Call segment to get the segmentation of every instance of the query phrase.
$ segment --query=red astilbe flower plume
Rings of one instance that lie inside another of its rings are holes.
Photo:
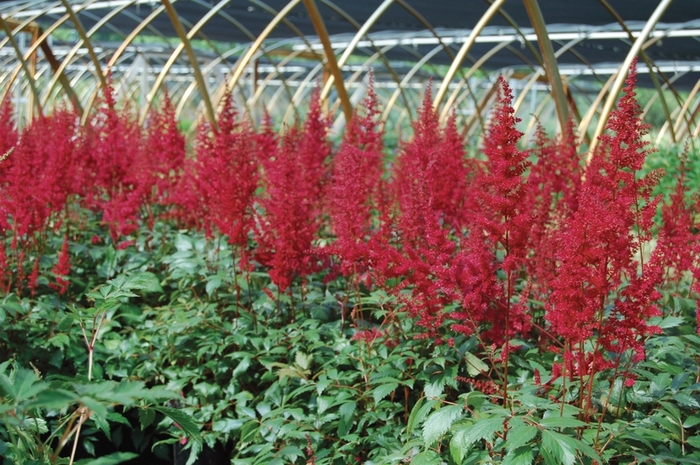
[[[551,283],[552,292],[546,315],[554,333],[565,338],[573,349],[596,335],[601,335],[602,349],[617,353],[631,349],[638,353],[644,349],[637,341],[654,331],[645,321],[658,314],[658,309],[651,303],[659,296],[654,290],[662,276],[658,254],[649,261],[634,259],[641,251],[641,244],[650,238],[652,218],[659,200],[650,198],[651,189],[658,181],[658,172],[639,180],[637,175],[649,150],[642,138],[648,129],[639,118],[641,111],[634,97],[636,70],[633,64],[621,101],[609,120],[608,129],[614,133],[601,136],[601,144],[587,169],[585,183],[581,186],[578,208],[564,225],[554,243],[559,261],[556,277]],[[587,372],[593,373],[605,367],[587,363]],[[619,290],[624,279],[628,283],[624,290]],[[603,358],[592,353],[595,361]]]
[[[327,137],[328,119],[322,115],[319,92],[315,92],[304,125],[300,128],[292,128],[287,131],[273,156],[262,156],[264,194],[260,200],[262,211],[256,232],[258,243],[257,257],[260,262],[271,267],[270,278],[281,289],[288,288],[295,276],[305,276],[317,269],[317,258],[312,252],[312,242],[321,225],[322,215],[320,196],[330,176],[329,161],[330,145]]]
[[[317,88],[312,95],[308,113],[305,118],[302,130],[303,134],[298,143],[299,163],[303,167],[304,174],[303,179],[304,185],[303,189],[308,195],[314,205],[314,214],[319,215],[326,214],[326,194],[325,189],[330,181],[331,173],[330,168],[331,144],[328,138],[328,130],[332,121],[330,117],[323,114],[320,96],[320,89]]]
[[[260,129],[254,134],[257,159],[258,165],[261,166],[264,164],[271,163],[271,160],[276,156],[279,143],[279,138],[277,133],[274,128],[271,117],[267,111],[264,112]]]
[[[392,197],[391,202],[381,209],[381,230],[373,236],[367,247],[373,278],[379,285],[387,287],[387,279],[400,277],[401,285],[386,290],[397,295],[407,311],[425,331],[417,336],[423,338],[434,337],[438,341],[438,331],[441,327],[445,316],[444,308],[451,302],[451,295],[443,289],[443,275],[455,251],[455,244],[448,237],[449,230],[458,226],[467,171],[461,139],[452,119],[444,131],[440,126],[437,115],[432,107],[430,87],[426,93],[418,119],[414,125],[414,135],[411,141],[404,145],[396,163],[396,170],[389,188]]]
[[[455,244],[448,237],[448,230],[441,225],[438,213],[430,205],[423,183],[408,183],[403,185],[403,208],[398,214],[398,229],[394,229],[400,243],[395,243],[389,239],[391,233],[387,230],[392,223],[385,224],[385,230],[373,246],[369,248],[371,261],[376,273],[382,273],[377,281],[381,283],[388,278],[401,278],[401,284],[390,291],[396,294],[403,303],[406,311],[413,317],[418,317],[417,324],[425,329],[426,333],[416,336],[421,338],[436,337],[445,317],[444,309],[451,301],[450,294],[443,289],[444,275],[455,251]],[[407,229],[414,234],[409,241],[403,234]],[[400,291],[406,288],[410,289],[410,294],[405,294]]]
[[[148,205],[153,203],[165,206],[169,205],[183,168],[186,155],[186,145],[185,138],[178,128],[175,110],[166,92],[160,109],[149,113],[147,128],[137,163],[137,173],[139,177],[139,184],[144,185],[144,202]]]
[[[466,192],[466,183],[468,174],[462,138],[456,128],[454,114],[449,120],[444,131],[440,126],[438,116],[432,105],[432,97],[431,86],[429,86],[424,97],[423,103],[414,126],[414,135],[410,142],[404,146],[398,159],[395,175],[394,192],[400,210],[406,209],[404,203],[410,203],[414,200],[403,195],[415,193],[415,190],[405,190],[404,185],[412,183],[423,183],[424,192],[432,209],[437,212],[441,220],[449,226],[459,229]],[[420,231],[412,232],[409,224],[402,225],[404,237],[409,240],[420,237]]]
[[[0,200],[0,229],[12,230],[14,248],[20,239],[27,239],[36,232],[44,229],[52,216],[61,214],[70,195],[79,193],[81,167],[75,144],[77,125],[76,115],[70,111],[60,109],[50,116],[39,116],[24,131],[16,148],[8,158],[14,163],[0,166],[4,181],[2,188],[5,193]]]
[[[102,221],[109,226],[112,239],[116,244],[120,237],[133,233],[138,227],[138,215],[145,192],[150,188],[143,184],[143,176],[139,174],[137,159],[141,145],[141,132],[137,123],[130,114],[127,108],[117,110],[113,89],[109,84],[104,90],[103,103],[98,112],[85,128],[86,135],[85,142],[90,152],[89,171],[91,191],[87,199],[88,206],[103,213]]]
[[[551,247],[552,239],[558,228],[577,208],[578,196],[583,172],[581,157],[578,153],[572,119],[570,120],[559,138],[552,140],[548,138],[543,128],[538,125],[533,153],[535,161],[531,167],[527,180],[524,205],[532,219],[532,223],[526,248],[531,252],[525,264],[535,293],[548,294],[547,283],[552,280],[556,269],[555,249]]]
[[[346,128],[342,143],[333,161],[332,183],[329,191],[330,217],[332,229],[336,239],[328,252],[339,256],[342,274],[348,275],[365,272],[367,264],[367,241],[377,232],[373,210],[381,209],[382,188],[383,134],[378,117],[376,94],[370,85],[367,97],[364,101],[364,117],[357,109]]]
[[[188,157],[184,160],[182,172],[177,181],[170,198],[173,205],[173,210],[172,215],[176,220],[179,226],[183,228],[193,228],[202,231],[206,231],[209,236],[211,232],[212,225],[209,220],[210,216],[207,206],[208,202],[205,200],[204,195],[200,190],[199,181],[199,163],[197,159],[193,157]]]
[[[697,199],[690,201],[687,183],[688,160],[686,152],[681,156],[681,160],[674,190],[671,194],[668,202],[662,205],[662,224],[659,229],[660,240],[657,248],[662,249],[662,268],[666,270],[666,287],[673,285],[670,292],[677,292],[679,283],[684,272],[695,270],[700,258],[700,249],[697,244],[697,237],[695,220],[698,208]]]
[[[222,233],[228,236],[231,244],[243,250],[247,247],[249,234],[253,228],[253,215],[252,206],[254,193],[258,186],[259,175],[254,134],[249,123],[245,121],[239,122],[232,98],[229,94],[224,101],[224,105],[218,119],[219,127],[218,131],[212,131],[207,126],[200,131],[197,155],[197,184],[205,202],[208,222]]]
[[[55,282],[50,284],[51,288],[58,291],[60,295],[64,295],[67,290],[70,283],[69,276],[71,267],[68,244],[68,237],[65,236],[61,251],[59,254],[57,263],[53,269],[53,273],[55,277]]]
[[[291,128],[283,137],[280,146],[273,157],[263,163],[265,193],[259,201],[263,211],[256,234],[258,243],[257,258],[260,262],[272,268],[269,273],[272,281],[282,290],[287,289],[295,276],[307,274],[310,270],[309,252],[311,248],[311,243],[318,228],[313,202],[304,190],[303,167],[299,162],[298,153],[298,144],[303,135],[295,128]]]
[[[467,238],[463,241],[463,248],[454,261],[452,274],[458,294],[462,301],[462,310],[454,313],[453,317],[461,321],[453,329],[468,334],[474,332],[480,324],[489,323],[491,327],[483,334],[486,339],[499,343],[527,330],[529,317],[524,304],[517,300],[515,288],[518,272],[523,269],[527,251],[527,241],[532,221],[525,205],[525,172],[529,166],[528,153],[518,150],[516,144],[523,134],[514,127],[519,120],[515,117],[512,105],[512,92],[503,78],[499,78],[501,89],[499,101],[485,137],[483,151],[487,158],[485,170],[476,176],[473,187],[477,210]],[[496,279],[499,269],[505,274],[505,279]]]

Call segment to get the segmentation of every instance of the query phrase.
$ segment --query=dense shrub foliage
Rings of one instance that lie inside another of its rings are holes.
[[[468,157],[454,117],[441,125],[427,92],[410,140],[391,150],[384,147],[377,97],[370,90],[335,148],[328,138],[329,123],[316,94],[304,121],[276,132],[268,119],[257,128],[226,99],[216,129],[203,124],[189,152],[167,97],[142,130],[127,109],[118,109],[108,88],[100,109],[84,127],[68,108],[35,120],[18,135],[7,101],[0,112],[0,286],[0,453],[7,463],[71,463],[78,457],[103,456],[101,463],[118,463],[139,456],[175,462],[288,463],[501,463],[508,464],[697,463],[700,459],[699,339],[694,304],[700,289],[700,260],[691,153],[667,170],[649,168],[662,160],[647,143],[634,93],[635,68],[589,166],[585,166],[571,126],[553,141],[541,129],[531,145],[521,140],[507,82],[500,79],[500,95],[479,155]]]

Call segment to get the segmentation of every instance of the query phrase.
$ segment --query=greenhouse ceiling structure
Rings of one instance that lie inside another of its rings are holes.
[[[400,132],[413,120],[431,81],[433,105],[444,119],[453,113],[467,133],[480,133],[496,93],[496,77],[505,76],[515,91],[515,110],[529,121],[552,121],[560,125],[572,117],[582,138],[596,140],[622,87],[633,58],[638,57],[639,84],[649,89],[645,112],[655,107],[663,119],[655,137],[679,141],[700,133],[700,1],[694,0],[383,0],[76,0],[32,1],[0,1],[3,34],[0,38],[0,94],[13,100],[20,121],[62,105],[73,105],[84,116],[92,111],[109,81],[120,99],[128,101],[145,125],[149,108],[160,103],[166,92],[176,105],[179,117],[194,124],[206,120],[216,125],[217,108],[229,91],[240,109],[258,121],[265,110],[279,122],[292,122],[308,103],[311,92],[318,89],[337,126],[341,126],[366,93],[371,79],[378,95],[388,131]]]

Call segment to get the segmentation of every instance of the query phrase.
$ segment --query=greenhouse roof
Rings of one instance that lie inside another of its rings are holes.
[[[49,79],[48,89],[34,89],[35,100],[47,105],[55,95],[58,80],[72,99],[90,106],[98,86],[74,86],[79,80],[98,77],[103,83],[106,70],[143,108],[142,119],[157,93],[177,82],[184,99],[178,111],[185,111],[188,105],[213,117],[213,109],[227,88],[239,93],[238,100],[249,108],[257,102],[287,102],[286,116],[296,113],[296,106],[320,78],[324,82],[323,99],[335,94],[336,112],[342,103],[344,116],[363,91],[361,74],[371,68],[383,80],[378,85],[394,89],[387,96],[387,116],[398,101],[410,120],[418,97],[409,96],[408,89],[424,89],[429,75],[438,79],[436,104],[471,105],[459,114],[480,110],[480,98],[489,99],[495,73],[522,81],[522,90],[531,91],[553,82],[551,97],[561,118],[565,112],[564,95],[575,106],[577,93],[590,93],[594,82],[601,98],[587,98],[588,104],[603,105],[608,88],[619,91],[618,71],[628,68],[633,56],[640,56],[640,85],[657,88],[661,102],[663,89],[690,91],[693,98],[700,88],[700,0],[462,0],[458,1],[394,0],[349,1],[313,0],[141,0],[27,1],[0,1],[5,31],[22,40],[2,39],[0,51],[8,83],[0,89],[6,95],[14,81],[32,70],[10,57],[23,54],[30,67],[38,67],[34,79]],[[581,129],[596,118],[582,114]],[[46,59],[33,54],[40,46]],[[690,103],[681,111],[696,112]],[[22,33],[32,33],[28,44]]]

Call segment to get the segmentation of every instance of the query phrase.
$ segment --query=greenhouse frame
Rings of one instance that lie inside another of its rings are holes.
[[[428,85],[432,81],[434,105],[443,119],[454,112],[466,134],[481,134],[495,95],[497,75],[505,75],[516,92],[514,107],[532,129],[535,121],[560,125],[572,117],[582,141],[595,141],[602,130],[634,56],[639,56],[640,85],[652,89],[644,106],[645,115],[657,109],[656,139],[675,142],[699,135],[700,89],[700,4],[691,0],[648,0],[635,2],[634,9],[621,0],[581,0],[574,5],[556,0],[502,0],[447,2],[435,9],[434,2],[410,0],[343,2],[324,0],[179,0],[135,0],[39,1],[0,1],[3,35],[0,41],[0,95],[12,99],[20,122],[60,105],[73,105],[85,119],[97,102],[101,89],[110,80],[119,98],[130,103],[144,125],[149,108],[167,92],[177,106],[177,116],[192,128],[205,119],[215,126],[217,110],[226,92],[231,92],[237,105],[257,121],[265,110],[278,122],[290,123],[303,112],[311,92],[318,87],[337,128],[341,127],[365,93],[370,79],[378,92],[388,133],[400,134],[409,127]]]

